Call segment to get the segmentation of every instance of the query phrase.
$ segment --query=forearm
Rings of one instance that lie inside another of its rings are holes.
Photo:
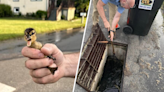
[[[107,21],[104,10],[103,5],[100,4],[101,1],[99,0],[97,4],[97,9],[99,14],[103,21],[104,22],[106,22]]]
[[[79,52],[77,53],[66,54],[64,55],[65,59],[65,75],[63,76],[67,77],[71,77],[75,76],[77,68],[79,57]]]
[[[120,19],[121,15],[119,12],[119,14],[115,14],[114,18],[113,18],[111,30],[114,30],[116,26],[116,23],[117,25]]]
[[[118,24],[120,18],[118,17],[119,18],[114,18],[112,22],[112,25],[111,30],[114,30],[116,26],[116,24]]]

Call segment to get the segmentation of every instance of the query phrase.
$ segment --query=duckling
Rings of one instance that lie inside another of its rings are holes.
[[[35,40],[37,39],[36,35],[36,31],[32,28],[27,28],[24,32],[24,38],[27,43],[27,45],[28,47],[37,49],[41,50],[42,46],[43,46],[42,43],[41,43]],[[48,68],[51,72],[53,75],[57,69],[58,69],[58,67],[54,68],[48,67],[49,66],[45,67]],[[47,56],[45,57],[47,57],[54,60],[55,62],[56,59],[51,55]]]
[[[24,38],[27,43],[27,46],[33,48],[41,50],[40,49],[42,48],[42,44],[41,43],[36,41],[37,37],[36,36],[36,31],[32,28],[27,28],[24,33]]]

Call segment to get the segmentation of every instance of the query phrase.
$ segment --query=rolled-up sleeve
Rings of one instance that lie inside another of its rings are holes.
[[[125,9],[123,7],[119,6],[118,5],[118,9],[117,9],[119,13],[121,13],[122,14]]]
[[[108,0],[102,0],[103,3],[106,4],[108,3]]]

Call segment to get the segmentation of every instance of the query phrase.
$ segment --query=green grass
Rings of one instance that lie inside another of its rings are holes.
[[[31,20],[27,19],[13,18],[15,19],[7,18],[4,18],[0,19],[0,41],[13,38],[24,36],[23,35],[25,29],[30,27],[34,28],[37,32],[38,33],[42,33],[62,30],[63,29],[71,28],[75,28],[83,26],[85,26],[85,24],[81,24],[81,18],[75,20],[71,22],[72,21],[67,21],[63,20],[59,21],[54,21],[44,20],[46,21],[38,20]],[[85,21],[84,23],[86,22],[86,18],[85,17]]]

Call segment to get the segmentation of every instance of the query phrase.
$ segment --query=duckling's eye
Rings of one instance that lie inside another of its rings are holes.
[[[30,36],[31,36],[35,33],[32,32]]]

